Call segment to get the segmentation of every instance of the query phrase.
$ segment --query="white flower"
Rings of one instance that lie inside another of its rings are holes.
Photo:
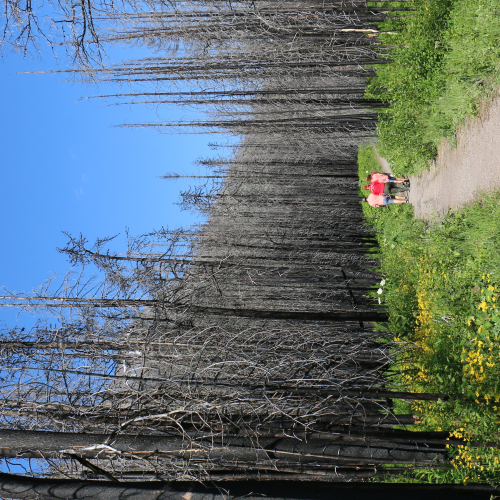
[[[381,295],[383,292],[383,290],[384,289],[380,288],[377,290],[377,294]]]
[[[396,246],[393,244],[391,244],[391,248],[394,248]]]
[[[381,299],[382,298],[378,297],[378,304],[381,304]]]
[[[381,286],[384,286],[386,284],[386,280],[384,279],[382,279],[380,283]]]

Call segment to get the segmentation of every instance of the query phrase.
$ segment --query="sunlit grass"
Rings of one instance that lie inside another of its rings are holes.
[[[449,401],[429,401],[403,405],[402,413],[411,412],[419,418],[414,430],[447,431],[452,441],[456,438],[464,440],[463,444],[449,444],[451,469],[422,471],[412,477],[422,480],[445,482],[500,482],[500,452],[497,448],[477,445],[497,442],[500,435],[500,288],[500,192],[481,196],[478,201],[456,212],[450,212],[443,221],[431,227],[412,217],[411,206],[392,206],[375,209],[365,205],[364,210],[368,221],[376,229],[379,245],[380,269],[384,277],[383,284],[373,291],[374,298],[384,304],[391,315],[388,326],[393,335],[394,363],[388,379],[394,388],[414,392],[430,392],[450,395]],[[367,171],[377,170],[376,159],[371,146],[365,146],[359,154],[359,171],[361,179]]]
[[[378,147],[382,155],[389,160],[397,175],[417,173],[426,168],[430,160],[435,157],[439,143],[443,136],[453,141],[458,127],[470,116],[477,116],[483,104],[496,93],[500,82],[499,70],[500,64],[500,0],[412,0],[411,4],[416,10],[409,12],[401,12],[401,16],[383,23],[381,31],[390,33],[379,35],[384,43],[392,47],[389,57],[392,62],[379,67],[367,90],[367,97],[381,99],[390,103],[390,107],[381,113],[381,118],[378,128]],[[408,3],[400,4],[407,7]]]

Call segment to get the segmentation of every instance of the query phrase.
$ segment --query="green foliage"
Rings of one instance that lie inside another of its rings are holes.
[[[379,245],[378,254],[384,279],[380,287],[382,293],[372,292],[390,312],[389,328],[394,337],[394,363],[389,377],[394,388],[407,391],[442,393],[454,396],[447,402],[424,401],[412,403],[410,410],[406,402],[397,411],[416,414],[420,420],[415,430],[449,431],[451,440],[465,440],[449,446],[452,469],[432,469],[407,472],[406,479],[435,482],[487,482],[496,484],[500,479],[500,449],[489,447],[474,447],[471,443],[497,442],[500,435],[500,309],[497,305],[500,301],[500,192],[481,196],[477,202],[455,212],[449,212],[445,218],[431,226],[413,218],[409,205],[374,209],[363,206],[369,222],[376,229]],[[368,146],[361,149],[359,157],[360,176],[367,170],[376,170],[374,149]]]
[[[425,169],[429,161],[435,157],[438,144],[443,136],[453,141],[457,128],[468,116],[477,115],[482,102],[492,96],[500,83],[499,71],[500,63],[500,0],[413,0],[414,11],[406,12],[382,24],[380,37],[384,43],[392,47],[389,54],[390,62],[379,67],[376,77],[369,82],[366,97],[381,99],[390,103],[390,107],[382,112],[378,130],[378,149],[395,167],[395,173],[413,174]]]

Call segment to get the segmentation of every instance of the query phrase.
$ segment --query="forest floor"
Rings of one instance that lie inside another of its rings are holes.
[[[439,220],[451,209],[459,208],[465,204],[478,199],[482,192],[488,192],[500,188],[500,95],[485,109],[481,113],[480,118],[471,118],[462,126],[457,134],[457,142],[455,147],[445,140],[440,145],[438,155],[428,171],[410,177],[411,183],[410,202],[413,206],[415,217],[430,221]],[[382,161],[381,166],[387,165]]]
[[[468,122],[460,131],[456,148],[444,144],[432,170],[412,179],[411,197],[416,207],[409,204],[393,205],[386,208],[374,208],[362,203],[363,211],[377,238],[376,254],[380,261],[379,272],[383,278],[370,295],[390,312],[389,322],[382,327],[392,333],[395,349],[390,379],[395,390],[465,395],[465,399],[433,402],[396,402],[396,413],[418,415],[415,431],[448,431],[451,438],[464,439],[464,444],[448,446],[451,468],[412,471],[397,480],[449,483],[479,483],[500,484],[500,450],[496,447],[476,447],[473,443],[497,442],[500,431],[500,248],[500,160],[500,135],[500,98],[481,114],[481,120]],[[380,159],[372,145],[360,147],[358,158],[360,186],[368,173],[378,170],[387,171],[387,163]],[[403,173],[395,163],[393,168],[399,175]],[[433,225],[432,217],[440,222]],[[360,189],[360,197],[366,192]]]
[[[390,46],[390,62],[370,80],[365,96],[391,103],[381,114],[377,127],[376,149],[369,144],[361,146],[357,155],[361,197],[367,196],[362,186],[369,172],[391,170],[396,176],[409,175],[411,180],[410,204],[400,204],[381,209],[362,204],[367,223],[372,226],[378,244],[373,251],[378,260],[381,281],[370,295],[390,313],[388,322],[379,328],[392,332],[394,349],[388,379],[395,390],[464,395],[456,400],[395,402],[396,413],[417,415],[417,422],[412,430],[449,433],[449,468],[410,471],[396,480],[408,482],[500,484],[500,449],[488,443],[498,442],[500,431],[500,237],[500,44],[500,2],[487,0],[414,0],[410,10],[389,18],[381,27],[380,40]],[[461,444],[452,444],[452,439],[463,440]]]

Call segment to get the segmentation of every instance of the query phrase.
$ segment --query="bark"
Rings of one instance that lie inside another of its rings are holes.
[[[87,459],[122,456],[127,457],[168,457],[198,461],[215,460],[213,461],[248,462],[247,469],[258,469],[263,466],[273,464],[278,467],[281,461],[303,464],[326,464],[349,465],[376,464],[443,463],[445,450],[444,444],[431,446],[410,442],[399,443],[384,440],[383,435],[379,440],[338,435],[327,437],[311,437],[308,441],[287,437],[278,438],[258,437],[249,438],[234,436],[222,437],[212,436],[189,439],[175,436],[166,437],[155,435],[119,435],[64,433],[33,431],[0,430],[0,456],[7,458],[62,458],[66,456],[76,456]]]

